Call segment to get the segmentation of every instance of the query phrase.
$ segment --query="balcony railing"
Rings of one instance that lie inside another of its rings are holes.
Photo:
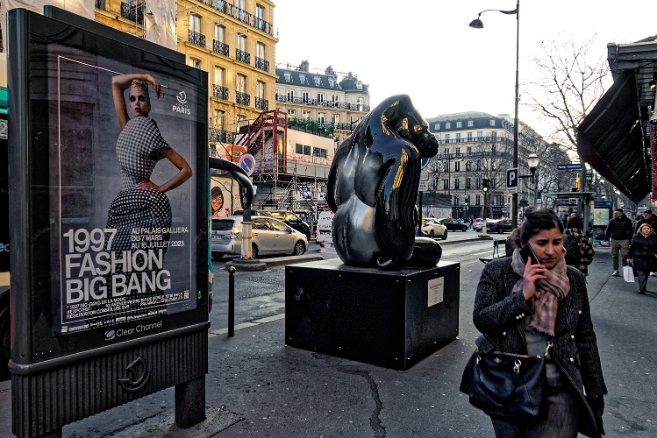
[[[246,93],[238,91],[236,91],[236,102],[237,104],[246,105],[246,106],[250,105],[250,95]]]
[[[246,63],[244,64],[250,65],[250,53],[247,52],[239,49],[236,49],[236,59],[241,62]]]
[[[220,129],[214,128],[209,128],[209,141],[214,142],[233,143],[235,138],[235,134]]]
[[[296,97],[292,99],[284,95],[276,95],[276,102],[286,103],[287,102],[295,104],[313,106],[318,106],[331,108],[335,108],[353,111],[367,112],[371,109],[369,105],[349,103],[326,101],[321,101],[317,99],[308,99],[301,97]]]
[[[265,111],[269,109],[268,104],[268,100],[264,99],[265,98],[256,97],[255,100],[255,105],[256,109],[262,110]]]
[[[213,52],[217,53],[224,56],[229,56],[229,45],[223,42],[217,40],[213,40]]]
[[[269,61],[259,57],[255,57],[255,67],[258,69],[269,72]]]
[[[130,2],[132,3],[121,2],[121,15],[122,17],[134,22],[135,21],[140,24],[143,24],[143,2]]]
[[[259,18],[252,14],[224,0],[197,0],[201,3],[238,20],[261,31],[273,36],[273,25],[261,18]]]
[[[213,97],[223,100],[228,100],[229,94],[228,88],[227,87],[214,84],[213,87]]]
[[[195,31],[189,30],[189,42],[195,45],[205,48],[206,40],[206,38],[204,34]]]

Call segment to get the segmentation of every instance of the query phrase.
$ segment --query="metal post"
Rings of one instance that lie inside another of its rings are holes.
[[[236,269],[233,265],[227,268],[229,273],[228,304],[228,336],[230,337],[234,336],[234,276]]]
[[[514,141],[513,145],[514,149],[513,162],[513,168],[518,168],[518,156],[519,150],[518,139],[519,121],[518,117],[519,95],[519,38],[520,34],[519,21],[519,4],[520,0],[517,0],[516,11],[517,28],[516,37],[516,60],[515,83],[515,98],[514,121]],[[512,224],[514,230],[517,227],[518,213],[518,195],[517,192],[512,194]]]

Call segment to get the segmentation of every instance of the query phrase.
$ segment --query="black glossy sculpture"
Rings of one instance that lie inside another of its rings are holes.
[[[391,96],[377,106],[360,121],[353,132],[338,148],[329,173],[327,201],[330,208],[335,212],[333,224],[333,240],[338,256],[347,265],[379,268],[387,270],[398,269],[411,259],[416,241],[415,202],[418,190],[422,158],[433,157],[437,152],[438,142],[428,130],[428,124],[413,106],[409,97],[405,95]],[[417,237],[419,263],[437,262],[441,254],[440,246],[431,239]]]

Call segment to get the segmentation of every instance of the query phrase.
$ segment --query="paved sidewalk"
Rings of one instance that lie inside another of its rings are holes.
[[[478,334],[471,323],[473,292],[481,270],[461,274],[460,337],[407,371],[398,371],[288,347],[284,343],[284,319],[280,316],[246,325],[229,338],[220,332],[209,336],[209,373],[206,378],[206,422],[183,431],[174,425],[174,389],[169,389],[67,426],[63,430],[64,437],[157,437],[161,436],[212,437],[491,437],[492,429],[486,416],[470,406],[466,396],[458,392],[458,385],[463,367],[473,349],[473,343]],[[608,437],[657,437],[657,350],[652,346],[657,334],[657,278],[649,278],[648,295],[638,295],[634,284],[625,283],[620,277],[611,277],[611,260],[608,249],[596,247],[596,257],[590,268],[589,284],[591,307],[609,393],[604,418]],[[0,383],[0,437],[10,436],[10,387]]]

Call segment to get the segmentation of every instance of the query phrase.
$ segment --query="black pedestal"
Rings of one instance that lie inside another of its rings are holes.
[[[286,266],[285,291],[286,308],[285,337],[286,345],[396,369],[407,369],[458,336],[459,315],[460,263],[441,261],[437,267],[386,272],[376,269],[345,266],[338,258]]]

